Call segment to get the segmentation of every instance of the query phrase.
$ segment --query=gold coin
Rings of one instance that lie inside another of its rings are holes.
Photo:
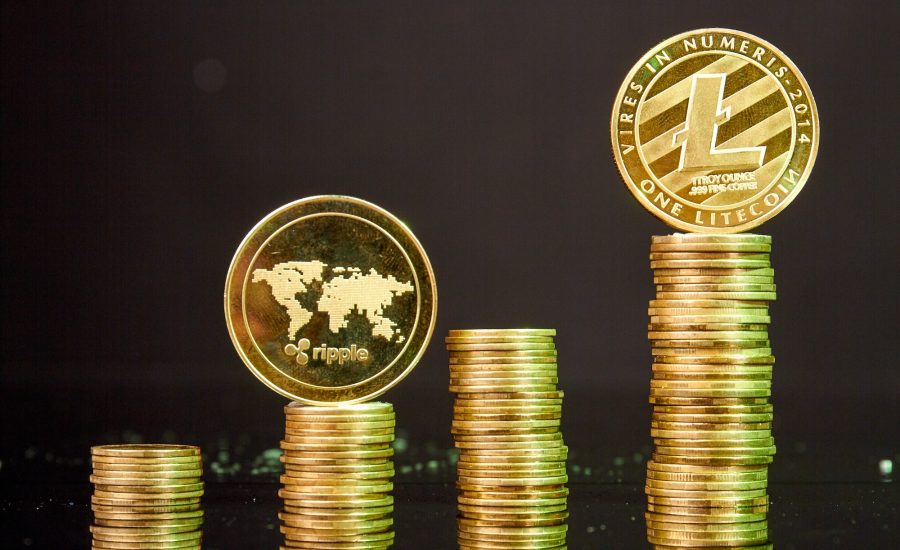
[[[711,523],[727,522],[756,521],[764,520],[768,511],[768,504],[756,506],[745,507],[737,509],[729,507],[713,507],[703,506],[699,507],[687,506],[673,506],[648,503],[648,511],[655,514],[678,516],[678,518],[705,518],[702,520]]]
[[[198,456],[169,457],[159,458],[145,458],[114,456],[92,455],[91,460],[92,465],[101,465],[153,467],[165,468],[170,467],[186,467],[190,469],[202,468],[202,459]]]
[[[125,485],[119,484],[120,480],[112,479],[112,483],[108,483],[107,480],[92,475],[91,477],[97,491],[102,491],[116,493],[157,493],[176,494],[188,492],[202,491],[204,483],[192,480],[188,483],[171,483],[178,480],[167,480],[167,484],[139,485],[133,485],[129,484]]]
[[[132,506],[110,505],[92,504],[91,509],[95,511],[108,512],[137,513],[163,513],[182,512],[199,510],[201,507],[200,502],[192,504],[157,506],[148,506],[144,505],[138,506]]]
[[[173,506],[195,504],[200,502],[199,496],[186,498],[171,498],[157,499],[153,498],[149,499],[144,498],[136,499],[105,498],[94,494],[91,498],[91,503],[106,506],[120,506],[124,507],[137,506]]]
[[[651,317],[732,317],[738,316],[751,317],[765,317],[769,316],[769,311],[767,307],[757,308],[663,308],[650,307],[647,314]],[[696,332],[711,332],[709,331],[693,331]],[[742,332],[740,331],[728,331],[731,332]]]
[[[564,396],[564,392],[559,390],[545,391],[514,391],[513,392],[503,391],[475,394],[463,393],[456,396],[456,402],[459,403],[465,402],[471,405],[482,402],[500,402],[531,401],[543,403],[553,403],[560,402]]]
[[[806,80],[789,59],[774,46],[757,37],[740,31],[714,28],[684,32],[657,45],[631,69],[616,98],[610,125],[616,162],[630,190],[646,208],[670,225],[696,233],[736,233],[758,226],[789,204],[806,182],[816,157],[819,139],[818,114]],[[727,87],[733,92],[724,98]]]
[[[672,506],[697,507],[738,508],[749,508],[768,505],[768,495],[754,497],[713,498],[713,496],[701,498],[687,498],[659,497],[651,495],[647,495],[648,504]]]
[[[281,477],[282,483],[325,483],[327,479],[327,484],[349,484],[353,481],[370,480],[386,480],[392,478],[395,474],[394,469],[384,470],[358,472],[340,472],[338,473],[332,472],[290,470],[286,469],[284,474]]]
[[[681,398],[734,398],[738,399],[745,398],[767,397],[771,395],[771,390],[765,389],[700,389],[696,390],[678,389],[669,389],[651,388],[650,393],[651,399],[668,398],[672,397]]]
[[[556,335],[556,329],[522,328],[509,328],[507,329],[457,329],[448,331],[448,337],[469,337],[520,336],[543,337],[552,337]]]
[[[686,473],[654,471],[648,471],[646,484],[674,488],[684,488],[693,487],[711,490],[722,488],[733,487],[737,489],[758,488],[766,488],[768,481],[766,469],[761,472],[745,472]]]
[[[511,379],[531,381],[533,379],[542,380],[551,379],[555,380],[557,376],[556,368],[552,369],[524,370],[491,370],[469,369],[450,369],[450,381],[458,381],[463,383],[469,381],[478,382],[482,380],[508,382],[508,380],[497,380],[500,379]]]
[[[152,532],[142,529],[118,529],[92,525],[88,527],[92,533],[95,540],[111,541],[116,542],[165,542],[188,541],[196,541],[202,537],[202,532],[199,530],[168,532]]]
[[[357,509],[353,508],[341,509],[305,507],[285,506],[284,512],[288,514],[322,518],[359,518],[378,519],[389,516],[393,513],[394,509],[393,505],[388,506]]]
[[[767,479],[768,469],[764,466],[727,466],[719,467],[664,463],[653,461],[649,461],[647,465],[648,469],[648,475],[660,472],[672,474],[684,474],[694,476],[741,476],[736,478],[729,477],[725,480],[733,480],[737,481]],[[695,478],[689,478],[685,480],[692,480]]]
[[[102,456],[128,458],[162,458],[185,457],[199,457],[200,453],[199,447],[186,445],[150,444],[124,444],[122,445],[109,445],[95,446],[91,448],[91,453],[93,457]]]
[[[729,431],[752,430],[771,430],[771,422],[742,423],[708,422],[678,422],[660,421],[655,419],[651,421],[651,428],[666,430],[683,431],[696,431],[700,432],[711,431]]]
[[[748,291],[677,291],[657,291],[656,296],[661,299],[671,299],[675,300],[686,299],[726,299],[749,300],[757,300],[772,301],[776,300],[777,296],[775,292],[759,291],[760,292]]]
[[[394,533],[391,531],[386,531],[366,533],[354,533],[351,531],[343,534],[338,531],[334,531],[326,533],[319,530],[304,529],[298,530],[294,529],[290,529],[286,531],[281,530],[287,540],[310,542],[324,542],[335,543],[343,540],[341,537],[353,536],[349,541],[358,544],[365,543],[384,542],[389,543],[394,540]],[[337,546],[333,544],[328,548],[337,550]]]
[[[746,398],[722,397],[679,397],[657,396],[650,396],[649,402],[657,406],[674,407],[681,407],[686,406],[702,408],[721,406],[739,406],[764,405],[768,403],[768,397]]]
[[[281,461],[284,462],[285,472],[308,472],[337,473],[373,473],[393,470],[393,461],[380,461],[373,463],[340,463],[336,464],[332,463],[313,462],[297,463]]]
[[[748,259],[726,258],[724,259],[683,259],[661,260],[650,260],[650,268],[654,270],[677,269],[761,269],[770,267],[769,259]],[[673,297],[668,299],[690,299],[689,297],[685,298]],[[665,297],[657,296],[658,299],[665,299]]]
[[[151,477],[135,477],[128,475],[123,475],[119,472],[108,473],[101,470],[94,470],[94,473],[89,477],[90,481],[96,485],[113,485],[136,486],[156,486],[161,485],[169,487],[180,485],[195,485],[201,482],[200,476],[196,474],[190,477],[165,477],[161,476]]]
[[[724,242],[718,243],[712,242],[683,241],[676,243],[660,243],[652,242],[650,248],[651,252],[709,252],[714,253],[718,252],[741,253],[771,253],[771,243],[735,242],[728,243]]]
[[[775,358],[771,355],[761,355],[757,352],[742,352],[738,354],[733,353],[726,355],[704,356],[691,357],[689,356],[663,356],[655,358],[655,363],[676,364],[718,365],[720,364],[731,365],[769,365],[774,364]]]
[[[302,456],[298,457],[294,456],[294,449],[286,449],[282,461],[289,462],[300,459],[312,460],[317,459],[323,459],[340,461],[345,460],[369,460],[386,459],[394,456],[394,449],[387,445],[379,445],[377,446],[368,446],[364,449],[360,449],[359,446],[353,446],[353,448],[341,450],[324,450],[298,449],[303,451]],[[294,446],[282,443],[282,449],[286,445],[293,447]]]
[[[771,356],[772,350],[768,347],[743,348],[735,349],[720,349],[687,347],[673,348],[660,347],[652,343],[651,353],[656,357],[677,357],[680,362],[682,357],[692,358],[735,359],[741,360],[749,358],[766,357]]]
[[[659,488],[648,484],[645,488],[645,493],[655,497],[666,497],[690,499],[701,499],[720,500],[756,498],[766,496],[766,488],[761,488],[745,490],[691,490]]]
[[[316,495],[321,497],[331,495],[346,495],[351,496],[368,495],[380,493],[387,493],[393,490],[393,483],[387,482],[361,482],[357,484],[337,485],[314,485],[310,483],[298,484],[291,485],[284,488],[279,491],[279,495],[286,499],[299,499],[310,498],[311,495]]]
[[[654,324],[648,324],[648,332],[657,331],[708,331],[712,332],[717,331],[759,331],[765,333],[770,327],[766,324],[751,324],[729,323],[710,323],[703,322],[699,323],[672,323],[664,324],[660,323]]]
[[[228,271],[225,288],[225,312],[229,333],[241,359],[256,377],[278,393],[304,403],[323,405],[367,401],[393,387],[413,369],[423,354],[432,335],[436,316],[437,296],[433,270],[424,250],[405,224],[381,208],[352,197],[322,196],[303,199],[280,207],[261,220],[240,244]]]
[[[320,440],[318,441],[301,442],[293,441],[280,441],[280,447],[286,451],[323,452],[329,452],[352,451],[357,450],[364,446],[371,450],[381,450],[389,448],[389,442],[381,443],[372,443],[364,445],[359,443],[333,443],[326,440]]]
[[[771,235],[756,234],[750,233],[723,233],[719,234],[691,232],[692,233],[677,233],[666,235],[656,235],[651,237],[651,245],[665,244],[700,243],[727,244],[745,243],[762,244],[771,244],[772,240]]]
[[[94,518],[94,524],[103,527],[122,529],[138,529],[171,528],[195,530],[201,528],[203,521],[203,516],[182,518],[148,519],[130,519],[135,516],[131,515],[126,519],[116,519]]]
[[[476,393],[489,394],[523,392],[550,392],[556,389],[556,383],[549,384],[516,384],[494,385],[452,385],[448,387],[449,391],[455,393],[478,394]]]
[[[479,490],[474,487],[486,488],[512,486],[536,487],[550,485],[561,485],[567,483],[568,479],[568,475],[562,474],[555,476],[523,478],[501,477],[494,478],[484,477],[468,477],[460,475],[457,480],[458,486],[463,487],[470,491]]]
[[[553,344],[554,340],[552,337],[532,336],[490,336],[468,337],[448,337],[444,338],[445,344],[452,345],[459,345],[463,344],[468,345],[493,344]]]
[[[92,466],[94,470],[133,472],[138,472],[151,474],[155,472],[160,472],[164,474],[172,474],[187,471],[202,471],[202,464],[198,457],[196,461],[178,463],[166,462],[158,462],[149,464],[143,463],[119,462],[107,462],[92,460]]]
[[[103,477],[119,477],[129,479],[149,479],[160,480],[190,478],[200,478],[202,475],[202,469],[198,468],[177,470],[142,470],[115,468],[106,468],[102,464],[98,464],[93,467],[94,474]]]
[[[756,340],[730,340],[724,339],[698,339],[700,340],[661,339],[651,340],[653,349],[664,348],[700,348],[706,352],[717,354],[721,352],[731,353],[746,349],[751,349],[770,348],[770,342],[768,339]]]
[[[503,343],[486,343],[464,344],[447,344],[446,348],[450,353],[467,352],[511,352],[516,353],[524,351],[555,351],[555,343],[549,342],[505,342]]]
[[[745,374],[690,372],[671,372],[663,370],[661,371],[654,370],[652,379],[671,381],[737,381],[742,380],[751,381],[772,381],[772,371]]]
[[[517,508],[522,507],[561,506],[566,506],[567,502],[567,497],[551,498],[536,498],[530,499],[512,498],[490,497],[468,496],[459,495],[457,500],[459,505],[478,506]]]
[[[673,414],[736,415],[749,414],[771,414],[774,409],[773,405],[764,400],[760,403],[741,403],[699,404],[700,406],[686,410],[678,404],[667,405],[665,404],[660,404],[654,407],[654,413]],[[689,403],[687,405],[697,405]]]
[[[718,426],[758,426],[762,429],[771,425],[773,416],[770,412],[756,415],[708,415],[687,413],[679,414],[658,413],[654,412],[651,417],[655,427],[677,426],[681,427],[694,426],[704,426],[704,429],[719,429]]]
[[[739,526],[745,523],[754,524],[766,523],[767,514],[740,514],[740,521],[731,521],[728,515],[724,516],[712,515],[707,516],[699,515],[695,516],[687,515],[679,515],[663,514],[652,512],[645,512],[645,517],[648,522],[652,521],[660,523],[673,523],[680,526],[685,530],[695,528],[699,530],[704,529],[715,530],[719,525],[723,530],[732,529],[740,529]],[[748,547],[740,546],[742,550]]]
[[[557,368],[557,363],[534,363],[512,364],[507,363],[495,364],[476,364],[454,363],[450,365],[450,372],[466,373],[469,372],[496,372],[500,373],[507,372],[556,372]]]
[[[532,431],[524,430],[515,431],[499,429],[495,431],[473,432],[453,433],[454,441],[458,449],[470,449],[493,448],[497,449],[508,448],[514,448],[518,445],[532,443],[545,445],[545,449],[550,444],[558,446],[563,444],[562,436],[557,428],[546,428]]]
[[[91,533],[110,534],[120,533],[123,531],[134,531],[138,530],[142,533],[152,535],[175,533],[184,533],[198,530],[199,524],[172,524],[170,525],[161,525],[141,526],[136,529],[136,526],[120,527],[115,527],[96,525],[89,526]]]
[[[507,415],[511,414],[518,415],[547,414],[559,414],[562,410],[561,404],[547,405],[542,405],[538,404],[532,405],[513,404],[512,406],[467,406],[454,404],[453,409],[454,414],[469,415],[473,414],[484,415]],[[541,403],[541,401],[536,401],[533,403]]]
[[[647,487],[658,489],[673,491],[742,491],[764,489],[768,486],[768,480],[737,482],[694,482],[672,481],[654,479],[649,477],[646,481]]]
[[[685,389],[690,390],[725,389],[745,390],[750,389],[765,389],[767,390],[771,388],[771,382],[766,380],[760,381],[738,380],[729,380],[723,381],[715,380],[711,381],[707,380],[665,380],[653,379],[650,383],[651,388]]]
[[[773,369],[772,365],[706,365],[684,364],[655,364],[651,367],[654,377],[665,378],[676,378],[680,376],[689,379],[701,379],[705,377],[716,380],[719,376],[724,379],[739,379],[743,377],[749,380],[754,379],[771,379]]]
[[[121,520],[178,520],[196,518],[202,518],[204,514],[203,510],[163,513],[134,513],[114,512],[94,511],[94,515],[95,519]]]
[[[373,401],[357,403],[340,403],[328,408],[313,406],[302,402],[294,401],[285,406],[283,410],[286,415],[300,415],[306,417],[322,417],[329,418],[336,417],[340,419],[355,420],[359,418],[376,418],[381,420],[380,416],[388,416],[393,419],[394,413],[393,404],[386,402]]]
[[[344,495],[329,495],[327,499],[314,495],[290,492],[282,489],[278,494],[284,502],[285,506],[323,508],[330,509],[336,508],[345,509],[360,509],[379,508],[393,505],[393,496],[378,494]]]
[[[473,505],[462,503],[458,503],[457,509],[461,512],[465,512],[466,517],[477,517],[475,516],[469,516],[468,513],[483,514],[494,514],[501,517],[509,517],[528,516],[536,514],[547,513],[563,512],[567,510],[566,504],[540,505],[530,504],[526,506],[497,506],[493,504],[481,504]]]
[[[689,456],[658,454],[654,452],[652,456],[653,461],[677,464],[713,466],[749,466],[766,464],[770,464],[773,460],[772,454],[761,456],[752,456],[748,455],[735,457]]]
[[[457,518],[457,526],[460,531],[473,533],[503,535],[507,536],[516,535],[523,537],[538,537],[553,534],[559,534],[564,533],[568,530],[568,526],[564,524],[559,524],[547,526],[519,526],[513,527],[490,525],[478,520],[472,520],[464,518]]]
[[[758,260],[770,261],[770,253],[755,253],[739,252],[717,251],[654,251],[651,249],[649,256],[649,260],[708,260],[731,259]]]
[[[159,550],[193,548],[200,548],[200,541],[155,542],[126,542],[106,541],[92,538],[92,548],[98,549],[123,550]]]
[[[556,356],[531,356],[525,357],[517,356],[495,357],[484,357],[466,358],[456,357],[451,355],[448,360],[452,370],[461,366],[467,368],[476,368],[484,366],[501,365],[510,365],[511,368],[522,366],[527,367],[533,365],[537,367],[552,367],[557,364],[557,360]]]
[[[746,276],[733,276],[653,276],[653,285],[712,284],[716,285],[723,284],[737,284],[774,285],[774,277]]]
[[[552,467],[565,464],[567,457],[567,452],[547,453],[543,455],[537,455],[533,454],[527,455],[480,455],[475,451],[465,451],[460,453],[457,464],[461,466],[464,465],[474,467],[491,467],[500,468],[504,466],[511,467],[532,468],[536,470]]]
[[[554,349],[532,349],[530,350],[514,350],[504,351],[500,350],[484,351],[452,351],[449,357],[449,363],[489,363],[493,360],[504,360],[507,362],[519,362],[523,363],[531,361],[538,362],[555,362],[558,352]]]
[[[566,466],[565,460],[545,461],[521,461],[517,462],[491,461],[483,460],[479,461],[465,460],[461,460],[457,462],[457,469],[469,472],[509,472],[514,474],[525,472],[530,472],[541,475],[547,475],[547,472],[559,470],[564,470]]]
[[[712,544],[739,545],[746,543],[764,542],[768,540],[768,530],[745,532],[697,533],[678,531],[665,531],[648,528],[648,542],[655,545],[660,544],[690,546],[698,544],[705,546]]]
[[[650,325],[655,326],[673,325],[679,327],[689,325],[697,326],[702,325],[709,327],[716,325],[769,325],[772,321],[771,316],[767,315],[650,315]],[[683,330],[674,328],[662,330]],[[713,328],[701,329],[704,330],[716,330]]]
[[[656,455],[668,457],[707,458],[739,459],[765,457],[770,458],[776,454],[776,450],[775,446],[763,447],[696,447],[685,446],[675,447],[664,446],[657,443],[655,450]]]
[[[669,293],[775,293],[777,289],[775,284],[755,284],[733,283],[711,284],[691,284],[682,283],[678,284],[655,284],[657,295]]]

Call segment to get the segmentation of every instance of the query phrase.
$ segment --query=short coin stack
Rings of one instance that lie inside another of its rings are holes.
[[[281,479],[283,486],[279,494],[285,505],[279,516],[282,521],[283,548],[324,549],[374,549],[391,547],[394,539],[392,481],[394,474],[391,443],[394,439],[395,416],[392,404],[379,402],[324,407],[310,406],[295,402],[285,406],[286,422],[285,439],[281,442],[285,472]]]
[[[767,544],[767,470],[775,452],[771,429],[773,410],[769,400],[774,359],[768,338],[768,303],[775,299],[774,274],[769,261],[771,237],[751,234],[714,235],[698,234],[679,234],[653,237],[650,257],[657,297],[650,302],[648,335],[654,357],[650,395],[653,406],[651,433],[656,448],[647,470],[646,491],[648,498],[647,527],[649,541],[659,547],[729,547]]]
[[[566,461],[567,453],[560,430],[563,391],[557,389],[557,363],[553,329],[502,329],[498,330],[453,330],[446,339],[450,365],[450,390],[456,394],[452,430],[456,446],[460,451],[458,466],[458,542],[461,550],[488,548],[521,549],[558,548],[566,545],[567,489]]]
[[[114,549],[140,549],[201,548],[203,512],[199,501],[203,493],[202,464],[199,448],[190,445],[118,445],[96,446],[91,449],[93,471],[90,480],[94,485],[94,493],[91,499],[94,521],[91,527],[93,548]]]

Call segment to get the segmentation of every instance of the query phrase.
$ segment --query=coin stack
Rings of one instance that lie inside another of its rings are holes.
[[[774,359],[768,338],[769,302],[775,299],[774,272],[770,265],[771,236],[749,234],[712,235],[702,234],[676,234],[652,238],[650,258],[657,298],[650,302],[648,335],[654,357],[650,395],[653,410],[651,428],[655,451],[648,467],[646,484],[648,541],[660,547],[728,547],[767,544],[767,470],[775,452],[771,429],[773,410],[769,400]]]
[[[563,391],[557,389],[557,361],[553,329],[502,329],[498,330],[452,330],[446,339],[450,366],[450,391],[456,394],[452,426],[455,443],[460,452],[458,464],[458,542],[461,550],[488,548],[522,549],[559,548],[566,545],[567,489],[566,461],[567,453],[560,430]]]
[[[176,445],[147,445],[118,445],[96,446],[91,449],[93,471],[90,480],[94,485],[94,493],[91,499],[94,521],[91,527],[93,548],[115,549],[132,548],[201,548],[203,512],[199,501],[203,493],[202,462],[199,447]]]
[[[393,449],[390,444],[394,440],[395,416],[392,404],[380,402],[321,407],[292,402],[285,407],[286,421],[285,438],[281,443],[285,472],[281,479],[283,486],[279,493],[285,505],[279,516],[282,521],[283,548],[323,549],[358,548],[374,549],[391,547],[394,539],[393,524]]]

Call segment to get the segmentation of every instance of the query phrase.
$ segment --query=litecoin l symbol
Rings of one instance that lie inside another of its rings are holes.
[[[678,171],[700,171],[726,169],[735,171],[742,170],[753,170],[759,168],[762,164],[766,148],[762,146],[724,149],[715,147],[719,126],[728,121],[731,116],[731,107],[722,108],[726,75],[722,74],[694,75],[689,98],[685,123],[676,132],[673,137],[673,146],[681,145],[682,149]]]

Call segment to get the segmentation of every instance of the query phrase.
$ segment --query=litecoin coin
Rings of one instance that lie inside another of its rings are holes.
[[[276,209],[257,224],[241,243],[229,269],[225,289],[225,311],[228,330],[239,355],[253,374],[275,391],[296,401],[316,405],[362,402],[382,394],[406,376],[419,361],[431,337],[436,317],[437,297],[433,269],[420,243],[403,223],[385,210],[362,200],[340,196],[320,196],[299,200]]]
[[[671,226],[693,232],[732,233],[752,229],[775,215],[794,199],[808,178],[816,157],[819,140],[819,124],[816,106],[804,77],[785,55],[766,41],[744,32],[715,28],[686,32],[660,43],[639,60],[626,78],[615,101],[611,123],[614,156],[628,188],[648,210]]]

